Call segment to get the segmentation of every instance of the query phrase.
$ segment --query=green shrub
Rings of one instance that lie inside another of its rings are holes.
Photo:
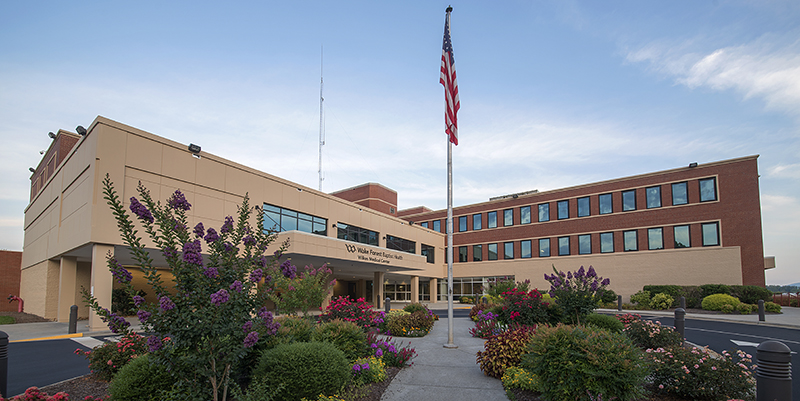
[[[731,288],[729,285],[721,284],[705,284],[700,286],[700,294],[703,299],[711,295],[717,294],[721,294],[730,295],[731,293]]]
[[[767,302],[772,300],[772,292],[769,290],[763,287],[751,285],[732,285],[730,288],[730,295],[740,299],[741,302],[748,304],[757,304],[759,300],[763,300]]]
[[[688,349],[681,347],[652,350],[646,354],[652,362],[650,376],[657,391],[672,394],[687,399],[719,400],[738,399],[755,399],[755,386],[754,373],[749,365],[752,361],[751,356],[741,351],[734,356],[725,351],[717,357],[712,357],[706,348],[696,348]]]
[[[535,330],[533,327],[523,326],[516,329],[509,330],[504,333],[491,337],[484,342],[484,351],[477,352],[477,362],[481,370],[487,376],[498,378],[502,378],[508,367],[515,366],[519,366],[521,357],[530,339],[533,335]]]
[[[276,337],[281,337],[282,339],[278,343],[302,342],[310,342],[312,338],[315,329],[314,324],[311,320],[298,316],[285,316],[275,319],[280,325]]]
[[[649,305],[651,309],[662,310],[670,308],[673,305],[674,301],[673,297],[667,294],[663,293],[658,293],[650,300]]]
[[[637,315],[622,315],[617,317],[623,322],[625,327],[622,332],[637,346],[643,349],[651,349],[678,346],[683,343],[683,339],[677,331],[670,327],[661,325],[658,321],[643,320]]]
[[[736,298],[726,294],[717,293],[705,297],[702,302],[702,307],[704,310],[719,311],[723,311],[723,305],[730,305],[731,311],[741,302]]]
[[[631,303],[638,305],[648,307],[651,297],[651,295],[649,291],[642,290],[631,296]]]
[[[289,344],[281,344],[262,353],[257,366],[253,373],[253,380],[257,381],[264,380],[268,386],[284,386],[277,396],[277,400],[298,400],[304,397],[314,398],[321,394],[332,395],[342,389],[350,377],[350,365],[343,352],[330,343],[324,342],[311,342],[307,343],[297,342]]]
[[[166,369],[165,365],[153,362],[147,353],[134,359],[120,369],[111,382],[109,388],[109,392],[114,400],[123,401],[154,400],[160,400],[164,397],[158,393],[162,391],[167,391],[171,389],[173,381],[172,377]]]
[[[109,381],[116,375],[118,371],[132,360],[147,353],[148,349],[145,338],[134,333],[123,336],[118,342],[107,342],[97,347],[90,351],[84,351],[80,349],[76,349],[75,354],[82,355],[90,361],[89,366],[92,372],[96,374],[98,378],[104,381]]]
[[[406,312],[400,315],[394,316],[388,322],[386,327],[389,333],[394,336],[411,337],[420,337],[426,335],[433,326],[435,319],[430,311],[418,311],[410,314]]]
[[[522,367],[534,374],[539,380],[541,394],[547,399],[552,401],[586,399],[587,392],[594,395],[602,394],[604,399],[636,400],[643,394],[642,385],[648,373],[648,369],[641,350],[637,349],[624,335],[588,326],[559,326],[553,327],[540,327],[532,338],[527,348],[527,353],[522,356]]]
[[[684,293],[683,295],[686,299],[686,308],[701,308],[701,303],[702,299],[701,292],[699,286],[682,286]]]
[[[652,294],[657,294],[662,293],[671,296],[673,300],[673,304],[663,309],[667,309],[671,307],[676,307],[680,305],[678,304],[680,296],[686,296],[686,292],[684,287],[676,285],[645,285],[642,289],[648,291]],[[688,308],[688,302],[687,305]]]
[[[757,306],[755,305],[748,304],[744,303],[741,303],[736,306],[735,310],[741,314],[749,314],[756,310]]]
[[[366,354],[367,350],[367,337],[363,330],[356,323],[342,320],[334,320],[329,322],[323,323],[317,326],[312,335],[312,340],[320,342],[329,342],[333,344],[344,353],[348,360],[354,360]]]
[[[492,305],[484,303],[478,303],[471,308],[469,316],[471,320],[476,321],[478,313],[481,312],[485,311],[492,307]]]
[[[796,307],[800,306],[800,300],[797,299],[797,298],[793,298],[789,300],[789,306],[794,307]]]
[[[426,311],[426,313],[429,309],[424,305],[420,303],[410,303],[403,308],[403,310],[407,312],[412,313],[419,311]],[[464,303],[472,303],[470,302],[461,302]],[[464,298],[463,296],[462,299]]]
[[[613,316],[595,313],[587,315],[586,322],[587,324],[606,329],[612,332],[621,333],[624,327],[622,323],[615,317]]]
[[[732,305],[728,304],[725,304],[721,306],[720,311],[726,314],[732,314],[735,309],[736,308]]]
[[[607,289],[602,292],[602,293],[599,297],[599,301],[603,303],[616,303],[617,301],[618,296],[613,290]]]
[[[473,297],[467,296],[461,296],[459,300],[460,303],[465,304],[470,304],[474,303],[474,301]]]
[[[352,366],[353,382],[358,385],[363,385],[371,383],[376,383],[384,381],[387,377],[386,370],[386,364],[381,358],[373,356],[362,358],[355,361]]]
[[[765,310],[766,312],[775,313],[782,313],[781,309],[782,309],[780,305],[776,303],[772,302],[765,302]]]
[[[509,366],[506,370],[501,379],[502,382],[505,389],[518,388],[525,390],[537,392],[539,391],[539,384],[536,376],[523,368],[515,366]]]

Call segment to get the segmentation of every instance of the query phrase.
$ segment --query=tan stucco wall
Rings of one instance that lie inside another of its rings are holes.
[[[631,295],[641,290],[643,285],[672,284],[676,285],[723,284],[742,284],[740,267],[741,263],[740,249],[736,247],[715,247],[652,251],[646,251],[580,256],[502,260],[490,263],[484,262],[478,264],[454,263],[454,277],[470,277],[514,275],[517,281],[531,280],[531,286],[549,291],[550,285],[544,278],[544,274],[553,274],[552,265],[561,271],[575,271],[581,266],[587,268],[592,265],[599,275],[611,281],[610,288],[627,301]],[[669,270],[662,268],[648,269],[648,266],[669,266]]]
[[[20,296],[25,302],[24,308],[25,312],[35,314],[50,319],[57,319],[59,290],[59,263],[47,260],[21,271]]]

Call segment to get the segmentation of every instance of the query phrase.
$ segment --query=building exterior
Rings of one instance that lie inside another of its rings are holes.
[[[518,281],[528,279],[538,288],[550,288],[543,275],[552,272],[552,265],[563,272],[593,265],[600,275],[611,279],[611,289],[627,297],[649,284],[697,285],[711,283],[738,284],[765,286],[764,269],[774,267],[774,258],[764,258],[756,155],[742,158],[698,165],[693,163],[687,167],[544,192],[533,191],[495,198],[487,202],[454,208],[454,260],[455,294],[470,294],[490,276],[514,276]],[[409,212],[401,210],[398,216],[438,232],[445,232],[446,210]]]
[[[22,252],[14,251],[0,250],[0,297],[0,311],[4,312],[8,311],[11,312],[19,310],[17,302],[6,302],[7,297],[15,296],[19,296]]]
[[[102,195],[102,181],[107,174],[127,206],[139,182],[149,189],[153,198],[163,200],[179,188],[193,206],[188,215],[190,226],[202,221],[206,227],[219,227],[248,193],[251,205],[263,206],[266,228],[279,231],[277,245],[288,238],[291,246],[286,254],[297,266],[329,264],[338,280],[333,296],[365,297],[378,307],[384,297],[405,301],[446,300],[445,212],[419,207],[397,211],[397,192],[374,182],[327,194],[210,154],[193,145],[178,143],[99,116],[81,135],[60,130],[31,178],[31,201],[25,211],[25,234],[19,290],[29,312],[65,322],[71,305],[77,304],[93,329],[104,326],[81,302],[82,287],[94,293],[102,306],[110,307],[113,279],[106,265],[106,254],[114,255],[125,266],[133,263],[117,231],[115,221]],[[756,155],[545,192],[532,191],[454,208],[454,295],[478,294],[488,281],[499,276],[531,281],[535,287],[547,288],[543,275],[551,271],[551,264],[564,271],[591,265],[612,281],[611,288],[627,298],[647,284],[695,284],[715,283],[764,285],[764,267]],[[151,257],[170,274],[160,252],[151,248]],[[144,287],[142,276],[134,271],[134,285]]]

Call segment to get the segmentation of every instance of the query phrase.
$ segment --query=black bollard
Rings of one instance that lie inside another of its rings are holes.
[[[680,299],[680,308],[684,309],[685,311],[686,307],[686,298],[683,296],[681,296]]]
[[[9,394],[7,392],[8,360],[8,346],[9,342],[7,333],[0,331],[0,397],[4,397],[9,398]]]
[[[68,334],[73,334],[77,332],[78,305],[72,305],[70,308],[70,314],[68,330]]]
[[[389,297],[386,297],[385,300],[385,313],[387,313],[388,314],[391,310],[391,301]]]
[[[771,340],[760,343],[757,348],[756,362],[757,366],[756,371],[757,401],[792,401],[791,353],[789,347],[780,342]]]
[[[759,321],[764,323],[765,319],[765,307],[764,300],[758,300],[758,307]]]
[[[617,302],[618,311],[622,311],[622,295],[618,295]]]
[[[674,322],[676,331],[680,334],[682,341],[681,347],[683,345],[683,341],[685,341],[685,309],[681,308],[677,308],[675,311],[675,315]]]

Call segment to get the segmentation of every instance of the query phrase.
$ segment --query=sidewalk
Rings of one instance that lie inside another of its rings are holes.
[[[78,320],[75,334],[69,334],[69,323],[53,322],[29,323],[0,325],[0,330],[8,334],[8,339],[10,343],[19,342],[71,338],[81,337],[115,335],[105,326],[101,331],[90,331],[88,327],[88,320]],[[134,317],[125,318],[131,325],[134,331],[140,331],[140,324],[138,318]]]
[[[454,318],[453,330],[454,344],[459,347],[455,349],[443,348],[448,339],[448,320],[444,318],[436,322],[431,332],[424,337],[411,339],[410,344],[418,354],[412,365],[401,370],[389,385],[380,401],[399,401],[421,399],[430,399],[446,401],[480,401],[506,399],[504,390],[501,381],[484,375],[476,362],[476,353],[483,350],[484,339],[469,336],[469,329],[475,324],[468,318]],[[394,340],[403,340],[401,337]]]
[[[800,308],[794,307],[782,307],[782,314],[765,314],[765,322],[760,322],[758,314],[741,315],[737,314],[720,314],[688,313],[685,315],[685,319],[721,321],[728,322],[781,327],[800,329]],[[616,309],[597,309],[596,312],[608,314],[623,314],[628,313],[646,316],[652,316],[675,317],[674,311],[670,310],[664,311],[642,310],[627,310],[619,311]]]

